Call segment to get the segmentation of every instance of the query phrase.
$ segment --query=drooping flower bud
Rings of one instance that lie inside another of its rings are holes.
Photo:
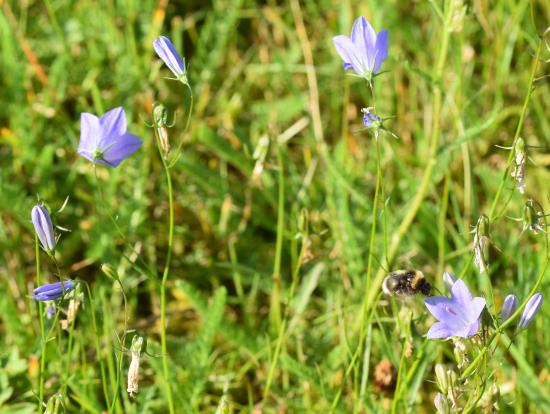
[[[505,300],[504,300],[501,312],[501,318],[502,322],[506,321],[515,311],[517,308],[517,299],[515,295],[511,294],[507,296],[506,296]]]
[[[47,253],[51,255],[55,248],[56,242],[55,235],[52,222],[49,214],[46,208],[42,204],[38,204],[33,207],[31,214],[31,218],[37,235],[42,247]]]
[[[530,298],[523,311],[520,321],[518,325],[519,329],[526,329],[532,321],[538,312],[541,305],[543,301],[543,297],[541,293],[537,292]]]

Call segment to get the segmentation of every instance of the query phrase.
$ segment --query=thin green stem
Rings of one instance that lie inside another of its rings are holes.
[[[160,288],[161,324],[161,346],[163,373],[164,377],[166,395],[168,400],[168,406],[170,414],[174,414],[175,412],[171,386],[169,377],[166,332],[166,285],[169,274],[173,248],[174,228],[174,206],[172,182],[170,171],[170,167],[164,158],[160,144],[160,139],[158,130],[155,126],[154,130],[156,138],[158,152],[161,160],[166,178],[166,182],[168,194],[169,208],[169,228],[167,254],[162,276]]]
[[[46,348],[45,328],[43,310],[43,305],[41,301],[36,301],[38,310],[41,338],[41,355],[40,362],[39,385],[39,401],[38,412],[42,412],[43,403],[44,397],[44,387]],[[35,232],[35,254],[36,278],[37,286],[41,286],[40,258],[40,250],[38,237]]]
[[[407,233],[430,187],[433,170],[436,163],[436,155],[441,133],[442,88],[437,84],[434,84],[433,101],[433,123],[428,156],[421,183],[415,194],[415,196],[408,209],[406,214],[391,241],[389,249],[386,253],[386,264],[391,265],[403,238]],[[448,30],[448,25],[451,18],[450,7],[446,12],[446,18],[445,23],[442,28],[442,36],[439,53],[435,69],[434,79],[440,79],[442,75],[445,64],[449,44],[450,30]],[[381,266],[370,286],[367,297],[367,310],[373,307],[381,285],[386,272],[387,271]]]
[[[132,265],[136,267],[144,273],[149,275],[150,277],[154,278],[158,277],[155,271],[149,267],[141,257],[141,255],[131,246],[122,230],[115,219],[111,213],[110,204],[106,200],[97,172],[97,168],[94,163],[94,173],[97,187],[101,202],[103,206],[108,206],[105,213],[108,217],[113,225],[118,234],[126,245],[136,257],[142,264],[142,266],[134,262],[128,257],[123,253],[123,257]]]
[[[376,144],[377,162],[377,176],[374,199],[372,209],[372,218],[371,231],[368,254],[366,282],[366,290],[361,308],[360,329],[360,340],[357,348],[356,353],[360,354],[365,342],[367,327],[365,321],[368,311],[366,297],[367,299],[367,293],[371,287],[371,279],[373,266],[373,262],[375,255],[374,250],[375,248],[376,236],[379,195],[381,191],[382,174],[381,165],[381,154],[378,136],[375,140]],[[358,393],[357,387],[359,386],[359,370],[357,368],[355,378],[355,392],[358,403],[356,412],[360,411],[362,406],[363,400],[360,396],[365,392],[361,388]]]
[[[186,84],[190,94],[190,102],[189,109],[187,112],[187,117],[184,129],[182,134],[186,133],[189,129],[192,112],[193,111],[194,99],[193,93],[190,85]],[[177,147],[175,151],[175,155],[172,161],[168,164],[168,168],[172,168],[178,160],[181,154],[181,150],[184,140],[182,135],[182,139],[179,142]]]
[[[70,324],[67,351],[65,365],[65,369],[63,382],[62,389],[62,394],[65,399],[65,395],[67,388],[70,371],[70,364],[73,344],[74,336],[74,324],[76,316],[76,305],[72,305],[75,306],[73,316],[71,321],[69,315],[69,309],[67,312],[67,319]],[[71,303],[69,302],[69,308]]]
[[[267,398],[277,365],[279,357],[280,351],[283,345],[286,332],[286,328],[290,315],[291,305],[299,279],[299,273],[307,247],[308,233],[307,227],[305,230],[306,234],[302,235],[302,244],[298,258],[293,271],[292,280],[284,316],[282,323],[280,327],[272,362],[270,367],[263,396],[264,401]]]
[[[475,369],[487,352],[494,340],[518,317],[523,310],[531,296],[536,292],[542,281],[549,265],[549,246],[548,235],[545,231],[545,262],[543,268],[539,273],[537,279],[530,292],[523,302],[509,318],[502,324],[497,329],[489,338],[478,354],[464,371],[461,376],[461,380],[467,378]],[[539,38],[539,42],[536,55],[533,60],[529,84],[528,89],[515,133],[511,151],[508,159],[507,166],[504,172],[498,189],[492,204],[489,216],[490,220],[495,219],[494,214],[497,208],[499,200],[509,173],[513,159],[515,146],[523,125],[527,110],[534,88],[533,86],[543,44],[543,40]],[[544,219],[546,225],[546,216]]]
[[[501,181],[491,207],[489,215],[489,220],[492,221],[496,218],[494,215],[497,208],[500,197],[508,177],[514,155],[514,150],[521,131],[523,126],[528,107],[534,88],[533,86],[543,44],[543,40],[539,38],[539,42],[536,54],[533,61],[532,66],[528,90],[525,98],[513,141],[507,163],[507,166],[503,173]]]
[[[111,406],[110,411],[113,412],[118,399],[120,383],[122,375],[122,366],[123,362],[125,341],[127,329],[128,314],[127,313],[127,300],[123,285],[120,279],[117,279],[118,284],[120,285],[123,297],[124,309],[124,327],[123,332],[120,339],[120,351],[117,362],[118,362],[116,376],[116,384],[113,399]]]

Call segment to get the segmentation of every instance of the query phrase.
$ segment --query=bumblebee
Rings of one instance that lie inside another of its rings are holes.
[[[383,282],[382,287],[384,293],[389,295],[410,296],[419,293],[428,296],[431,291],[431,287],[430,283],[426,281],[422,272],[417,270],[407,269],[409,270],[397,270],[392,272],[387,275]]]

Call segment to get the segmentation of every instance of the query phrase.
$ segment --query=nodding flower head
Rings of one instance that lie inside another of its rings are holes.
[[[154,39],[153,46],[155,51],[160,58],[173,73],[177,80],[187,84],[186,68],[184,61],[179,55],[171,41],[166,36],[161,36],[155,40]]]
[[[384,30],[376,33],[371,25],[365,18],[361,16],[354,23],[351,33],[351,37],[340,35],[333,37],[333,43],[338,53],[344,62],[343,67],[347,70],[352,69],[359,75],[370,81],[372,79],[372,75],[378,73],[381,65],[388,55],[388,32]]]
[[[43,285],[35,289],[34,288],[32,299],[40,301],[53,301],[61,298],[67,293],[74,289],[76,283],[68,279],[67,281],[48,284]]]
[[[136,136],[127,131],[127,126],[125,112],[122,107],[117,107],[107,112],[99,118],[93,114],[87,113],[81,113],[81,132],[78,153],[95,164],[100,164],[112,167],[116,167],[125,159],[134,153],[144,143]]]
[[[31,216],[32,222],[39,240],[44,250],[49,254],[55,249],[56,242],[55,235],[52,222],[49,214],[47,210],[43,205],[38,204],[33,207],[31,212]]]
[[[453,285],[451,289],[451,297],[437,296],[430,297],[425,299],[426,306],[438,322],[431,326],[427,334],[428,339],[447,338],[455,336],[465,338],[474,335],[479,329],[479,321],[481,313],[485,306],[485,299],[481,297],[473,297],[464,282],[459,279]]]

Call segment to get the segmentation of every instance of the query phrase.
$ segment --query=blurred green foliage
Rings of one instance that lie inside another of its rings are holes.
[[[224,409],[239,412],[345,412],[389,412],[394,395],[399,395],[398,412],[433,413],[433,363],[452,361],[452,345],[424,340],[429,324],[419,297],[408,303],[382,299],[368,325],[369,341],[359,361],[353,361],[364,295],[380,286],[366,284],[366,265],[371,254],[376,271],[387,271],[384,250],[409,209],[427,162],[434,121],[433,93],[440,89],[443,98],[438,127],[441,134],[429,190],[398,249],[390,268],[418,268],[442,291],[441,271],[461,272],[474,292],[484,295],[491,284],[498,310],[505,294],[527,295],[546,258],[544,234],[530,235],[506,216],[519,217],[525,200],[508,180],[502,199],[507,208],[491,226],[491,270],[487,277],[471,266],[471,226],[490,209],[509,155],[494,145],[511,145],[527,90],[538,39],[550,22],[550,9],[546,0],[474,0],[444,28],[440,13],[456,1],[289,1],[216,0],[212,1],[92,0],[0,1],[0,225],[0,414],[35,412],[40,341],[37,308],[29,298],[35,278],[34,236],[29,214],[39,195],[55,213],[69,195],[68,207],[53,219],[62,228],[57,259],[61,276],[81,279],[92,286],[101,342],[109,365],[120,346],[114,333],[124,324],[121,290],[100,272],[102,262],[116,267],[129,299],[130,328],[146,334],[149,355],[143,357],[139,395],[131,402],[121,384],[119,413],[166,412],[159,354],[158,281],[135,265],[135,253],[160,274],[166,253],[168,209],[164,178],[149,123],[155,101],[177,112],[177,124],[168,132],[173,146],[183,139],[183,154],[172,170],[176,203],[174,255],[169,279],[168,342],[176,401],[181,413],[215,411],[224,395]],[[476,380],[499,383],[501,412],[550,412],[548,306],[544,306],[534,324],[509,347],[500,344],[476,374]],[[381,137],[382,168],[386,199],[380,202],[375,248],[369,251],[376,172],[376,143],[362,128],[360,109],[371,105],[371,95],[362,80],[347,76],[331,43],[332,35],[348,34],[356,15],[366,16],[376,29],[390,31],[390,56],[375,84],[377,114],[390,118],[384,124],[400,138]],[[80,112],[100,114],[118,105],[126,109],[130,131],[144,139],[143,148],[116,169],[99,168],[97,180],[89,162],[77,155]],[[76,336],[70,359],[67,413],[105,411],[90,305],[84,302],[75,326]],[[547,67],[542,61],[521,135],[533,148],[527,170],[527,193],[550,211],[548,194],[550,130]],[[151,42],[161,33],[171,38],[188,63],[195,104],[190,130],[183,130],[190,97],[181,85],[163,78],[170,74],[153,52]],[[62,333],[48,345],[46,398],[59,391],[65,357]],[[375,368],[385,357],[400,371],[402,387],[397,394],[376,384]],[[267,316],[275,299],[289,319],[277,362],[273,360],[279,330]],[[433,77],[443,29],[452,31],[442,77]],[[58,270],[42,255],[42,278],[53,283]],[[125,234],[126,244],[107,218],[112,211]],[[401,358],[406,342],[414,348],[411,358]],[[359,398],[361,372],[365,372],[366,392]],[[548,297],[550,284],[545,280],[539,289]],[[409,327],[403,313],[414,311]],[[550,59],[546,45],[541,58]]]

